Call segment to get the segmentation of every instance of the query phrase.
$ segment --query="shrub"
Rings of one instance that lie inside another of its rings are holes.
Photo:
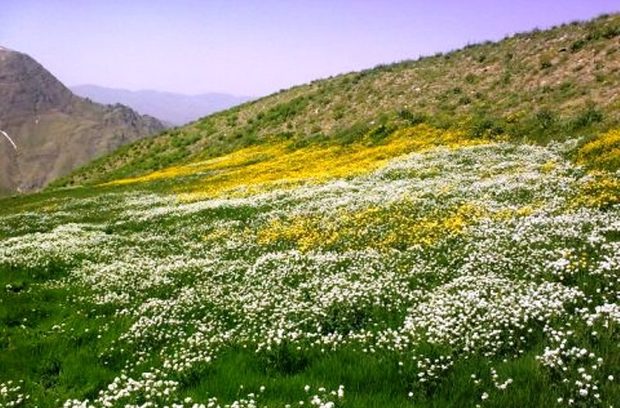
[[[571,121],[569,126],[571,130],[578,130],[589,127],[597,123],[602,122],[604,117],[602,112],[598,109],[592,104],[588,104],[588,106],[582,111]]]
[[[384,139],[390,135],[396,130],[395,126],[388,124],[380,124],[368,132],[368,136],[372,142],[377,143]]]
[[[362,122],[358,122],[349,127],[336,129],[333,133],[332,136],[335,142],[342,144],[350,144],[361,139],[370,129],[369,125],[364,121]]]
[[[538,129],[547,130],[553,127],[557,123],[557,119],[555,114],[549,109],[544,108],[535,113],[535,124]]]
[[[238,115],[236,114],[232,114],[228,116],[226,120],[227,125],[231,127],[236,126],[238,121]]]
[[[471,73],[468,73],[464,78],[465,82],[469,84],[473,84],[477,82],[477,76]]]
[[[420,113],[413,113],[409,110],[403,109],[398,112],[397,116],[401,119],[407,122],[408,124],[413,126],[422,123],[426,121],[426,117],[424,114]]]
[[[577,52],[583,48],[587,43],[588,42],[584,39],[578,39],[571,44],[570,49],[572,53]]]
[[[267,371],[272,370],[281,374],[290,375],[298,373],[304,370],[309,364],[309,359],[303,352],[298,350],[295,346],[286,341],[284,341],[279,344],[272,346],[270,350],[263,353],[262,358],[262,365]]]
[[[500,135],[504,133],[504,126],[501,119],[496,118],[489,115],[485,113],[478,113],[472,118],[470,128],[470,133],[472,137],[481,138],[488,138],[493,139]]]
[[[547,58],[543,58],[540,62],[540,67],[543,71],[544,70],[551,68],[553,66],[551,60]]]
[[[465,95],[459,98],[458,103],[461,105],[467,105],[471,103],[472,101],[470,97]]]
[[[556,139],[565,135],[564,129],[561,129],[561,123],[556,113],[547,108],[543,108],[514,124],[511,130],[511,133],[527,139],[541,143],[546,143],[555,138]]]

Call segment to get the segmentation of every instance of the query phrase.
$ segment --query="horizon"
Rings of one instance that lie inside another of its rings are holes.
[[[276,0],[232,3],[219,1],[205,3],[195,0],[174,2],[140,0],[130,3],[93,1],[78,5],[66,0],[46,1],[27,0],[5,5],[0,22],[0,45],[32,56],[68,87],[89,85],[135,92],[150,91],[192,95],[212,93],[259,97],[322,78],[459,49],[469,44],[500,40],[517,33],[546,28],[577,20],[581,21],[618,11],[617,2],[606,0],[583,2],[574,0],[563,2],[521,0],[508,5],[482,0],[462,4],[454,0],[431,5],[420,2],[393,1],[390,6],[374,1],[359,2],[351,1],[305,3],[297,2],[284,3]]]
[[[165,90],[151,89],[145,88],[136,89],[132,89],[113,87],[102,86],[97,84],[89,83],[80,83],[82,84],[65,85],[70,89],[82,87],[94,87],[103,89],[123,92],[140,93],[145,93],[150,92],[163,94],[182,95],[182,96],[195,97],[211,95],[217,95],[238,97],[241,98],[246,97],[253,98],[253,95],[242,95],[227,93],[225,92],[209,91],[197,93],[184,93],[176,92]]]

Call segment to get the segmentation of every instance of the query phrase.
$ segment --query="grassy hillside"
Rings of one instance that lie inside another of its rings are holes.
[[[85,182],[85,186],[50,189],[41,193],[0,200],[0,406],[75,407],[438,407],[610,407],[620,401],[620,132],[618,122],[619,16],[610,16],[588,23],[529,34],[448,54],[317,82],[280,93],[129,146],[90,165],[56,185]]]
[[[294,146],[318,143],[350,143],[369,131],[381,134],[389,133],[398,128],[424,122],[439,128],[463,130],[475,137],[508,137],[514,140],[529,140],[541,143],[575,136],[592,135],[620,124],[620,15],[615,14],[584,23],[569,24],[549,30],[516,35],[500,42],[475,45],[453,52],[344,75],[293,88],[198,121],[191,125],[127,146],[60,181],[56,186],[98,182],[141,174],[175,164],[216,156],[243,147],[271,140],[286,141]]]

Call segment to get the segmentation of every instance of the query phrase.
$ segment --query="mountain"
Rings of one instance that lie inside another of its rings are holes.
[[[0,193],[35,190],[44,186],[52,180],[68,173],[79,166],[126,143],[132,142],[163,130],[163,125],[155,118],[140,115],[123,105],[104,106],[76,96],[42,66],[28,55],[0,47],[0,128],[2,132],[0,139]]]
[[[220,93],[210,93],[195,95],[186,95],[182,94],[149,90],[135,91],[102,87],[94,85],[78,85],[70,88],[76,94],[102,104],[113,104],[120,103],[128,106],[140,113],[155,117],[173,125],[182,125],[218,111],[224,110],[252,99],[250,97],[238,96]]]
[[[386,135],[402,127],[423,123],[442,129],[457,129],[479,138],[526,140],[541,143],[578,136],[591,136],[620,124],[620,53],[618,46],[620,15],[614,14],[583,23],[572,23],[547,30],[515,35],[497,43],[486,42],[451,52],[347,74],[298,86],[210,116],[182,128],[168,131],[154,139],[145,140],[126,147],[92,164],[64,180],[64,184],[94,183],[143,174],[169,165],[221,155],[242,147],[278,140],[297,145],[352,142],[367,134]]]
[[[437,56],[328,79],[297,87],[128,145],[80,169],[41,192],[0,199],[0,406],[127,407],[458,407],[610,407],[620,401],[620,124],[620,15],[613,15]]]

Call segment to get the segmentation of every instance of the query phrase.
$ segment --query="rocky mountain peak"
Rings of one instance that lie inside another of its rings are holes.
[[[33,58],[23,53],[0,47],[0,132],[0,193],[35,190],[44,186],[50,181],[69,172],[76,167],[125,143],[133,141],[161,131],[164,127],[157,119],[140,115],[125,106],[112,106],[100,105],[74,95],[70,90]]]

